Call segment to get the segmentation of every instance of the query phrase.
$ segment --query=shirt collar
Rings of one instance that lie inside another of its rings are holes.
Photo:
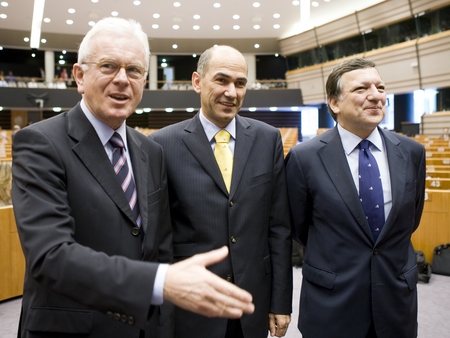
[[[337,127],[343,146],[345,153],[348,155],[353,152],[354,149],[357,148],[362,139],[358,136],[341,127],[338,122]],[[384,148],[383,145],[383,140],[377,127],[372,132],[366,139],[370,141],[378,150],[382,152]]]
[[[236,139],[236,127],[235,118],[224,128],[220,128],[216,126],[216,125],[206,118],[201,109],[200,108],[199,117],[200,121],[209,141],[211,142],[216,134],[219,130],[224,129],[228,131],[233,139]]]
[[[101,121],[90,112],[85,103],[83,98],[80,105],[83,112],[94,128],[101,141],[103,146],[107,145],[114,132],[117,132],[122,138],[125,145],[125,149],[127,149],[126,129],[126,125],[125,121],[117,130],[113,130],[112,128]]]

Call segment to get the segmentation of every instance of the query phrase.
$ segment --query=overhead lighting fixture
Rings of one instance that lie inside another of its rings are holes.
[[[45,4],[45,0],[35,0],[34,5],[32,23],[31,31],[30,48],[39,48],[40,45],[41,27],[43,16]]]
[[[177,30],[181,27],[178,25],[173,25],[173,27],[171,27],[175,30]]]
[[[216,8],[220,8],[221,6],[221,4],[219,3],[215,3],[212,5]]]
[[[260,46],[259,44],[255,44],[254,47],[255,48],[257,49],[261,47]]]
[[[168,113],[172,113],[173,112],[173,108],[165,108],[165,111]]]
[[[186,111],[192,113],[190,112],[194,112],[195,109],[193,108],[186,108]]]
[[[256,30],[260,29],[260,25],[255,25],[252,27]]]
[[[194,25],[193,28],[195,30],[199,30],[200,28],[200,26],[196,25]]]
[[[280,27],[280,25],[278,24],[274,24],[273,27],[275,29],[279,29]]]
[[[153,18],[157,19],[160,18],[160,14],[156,13],[154,15],[153,13]]]
[[[241,17],[237,14],[235,14],[234,16],[233,14],[233,19],[237,20]]]
[[[198,20],[202,17],[201,16],[197,14],[192,17],[196,20]]]
[[[255,107],[250,107],[248,110],[251,112],[254,112],[258,109]]]
[[[6,19],[7,17],[7,15],[3,13],[1,14],[0,15],[1,20],[2,19]]]
[[[133,4],[136,6],[139,6],[141,3],[141,1],[136,0],[134,2],[133,0]]]
[[[279,13],[275,13],[274,15],[273,13],[273,17],[276,19],[280,18],[280,14]]]
[[[269,110],[275,112],[273,111],[277,111],[277,107],[270,107]]]
[[[240,26],[238,25],[234,25],[233,28],[235,30],[239,30],[240,28]]]
[[[180,7],[181,5],[181,3],[179,2],[174,2],[173,5],[175,7]]]
[[[8,2],[4,1],[3,1],[0,3],[2,7],[8,7],[9,6]]]
[[[173,49],[177,49],[178,47],[178,45],[177,44],[173,44],[172,47]]]
[[[115,17],[116,17],[120,14],[116,11],[112,11],[114,12],[111,12],[111,15]]]
[[[146,113],[147,113],[151,112],[151,108],[145,108],[142,110]]]
[[[254,2],[253,5],[253,7],[257,8],[260,7],[260,3],[258,2]]]
[[[213,28],[215,30],[219,30],[220,28],[220,26],[218,25],[214,25]]]
[[[142,109],[138,109],[134,112],[137,114],[142,114],[143,112],[143,110]]]
[[[56,112],[61,112],[62,110],[62,108],[60,107],[53,107],[53,111]]]

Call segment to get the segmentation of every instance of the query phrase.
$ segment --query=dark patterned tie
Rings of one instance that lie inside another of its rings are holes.
[[[360,149],[359,154],[359,196],[371,229],[375,241],[376,241],[385,222],[383,190],[379,169],[376,161],[369,148],[370,141],[366,140],[362,140],[359,145]]]
[[[112,161],[113,167],[119,181],[127,199],[137,225],[140,229],[141,223],[141,219],[140,215],[139,206],[137,202],[137,193],[135,185],[127,162],[127,158],[125,154],[124,145],[123,141],[120,135],[115,132],[111,138],[109,142],[114,147],[113,152]]]

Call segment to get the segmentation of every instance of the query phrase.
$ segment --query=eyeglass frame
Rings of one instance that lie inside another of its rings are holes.
[[[100,72],[104,75],[107,76],[115,77],[119,72],[121,68],[124,68],[128,79],[133,80],[139,80],[146,76],[147,73],[148,75],[148,71],[144,67],[134,64],[119,65],[118,63],[112,60],[106,59],[107,60],[95,61],[85,61],[80,64],[95,64]],[[107,63],[115,65],[118,67],[116,71],[110,74],[106,74],[102,71],[100,66],[98,65],[103,63]],[[130,66],[138,69],[145,70],[140,78],[134,78],[129,76],[127,70],[128,66],[129,68]]]

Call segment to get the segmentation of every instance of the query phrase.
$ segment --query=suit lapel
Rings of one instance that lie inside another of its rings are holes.
[[[336,127],[329,132],[322,135],[322,141],[326,144],[317,151],[329,176],[344,202],[358,223],[362,228],[369,238],[373,238],[360,201],[345,155],[340,137]]]
[[[132,213],[125,195],[118,182],[111,163],[95,130],[89,121],[85,116],[78,103],[78,105],[68,113],[68,135],[77,142],[72,149],[76,155],[109,196],[124,213],[134,222]]]
[[[207,139],[206,135],[197,114],[194,118],[191,119],[185,128],[186,134],[183,138],[183,141],[192,155],[199,163],[205,171],[223,191],[224,193],[228,195],[228,193],[210,144]]]
[[[398,215],[402,206],[401,202],[404,194],[408,156],[404,149],[400,145],[400,141],[390,132],[385,132],[379,128],[381,134],[384,138],[386,149],[391,183],[392,205],[390,212],[386,220],[386,222],[379,236],[379,240],[381,240],[393,225],[394,221]]]
[[[253,132],[250,127],[250,124],[244,119],[237,115],[236,116],[236,141],[234,149],[234,153],[233,170],[231,187],[230,198],[235,194],[247,162],[249,157],[249,154],[255,140],[255,136]]]

